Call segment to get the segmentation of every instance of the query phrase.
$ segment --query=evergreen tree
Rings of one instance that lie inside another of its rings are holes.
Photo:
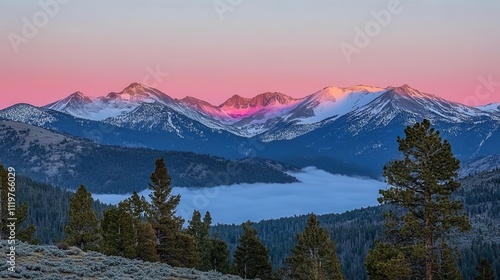
[[[137,228],[137,257],[143,261],[156,262],[160,261],[159,257],[156,250],[156,237],[155,232],[150,223],[141,221],[136,224]]]
[[[157,239],[154,231],[150,223],[144,221],[146,213],[148,209],[148,204],[144,196],[140,196],[134,191],[130,198],[128,198],[118,204],[119,209],[129,215],[132,223],[132,231],[134,234],[134,242],[133,242],[136,253],[136,257],[144,261],[156,262],[159,261],[159,257],[156,251],[156,245]]]
[[[136,258],[138,249],[136,245],[137,235],[132,216],[121,207],[116,208],[112,208],[104,212],[104,216],[101,225],[102,238],[100,247],[100,251],[108,255],[120,256],[133,259],[132,258]]]
[[[475,280],[495,280],[494,272],[493,272],[491,264],[487,259],[483,258],[481,258],[479,263],[476,268],[477,271],[479,275],[475,277]]]
[[[70,246],[76,246],[84,250],[95,249],[100,236],[99,235],[99,230],[98,221],[96,213],[92,208],[93,199],[91,195],[82,184],[72,198],[71,197],[70,203],[68,223],[65,229],[66,241]]]
[[[194,210],[192,218],[189,222],[187,233],[191,235],[195,240],[195,247],[197,251],[200,262],[197,268],[203,271],[207,271],[211,269],[210,259],[211,251],[211,245],[209,233],[211,222],[210,212],[206,212],[203,223],[201,220],[201,214],[198,210]]]
[[[393,258],[402,258],[401,251],[410,267],[403,270],[411,269],[411,276],[415,278],[430,280],[439,272],[439,268],[437,256],[442,255],[438,241],[445,240],[450,230],[457,229],[464,231],[470,229],[470,224],[466,214],[460,214],[463,207],[461,202],[450,200],[449,196],[461,186],[456,180],[460,163],[452,154],[450,145],[446,140],[442,141],[439,132],[431,128],[428,119],[405,129],[406,139],[398,137],[399,151],[403,153],[403,159],[390,162],[384,168],[384,176],[390,187],[386,190],[380,190],[381,197],[377,200],[381,203],[393,205],[392,210],[384,214],[385,222],[385,241],[396,248],[378,246],[370,252],[370,263],[366,265],[370,276],[380,273],[372,270],[379,266],[374,263],[375,256],[383,257],[380,261],[386,264],[394,263]],[[383,250],[382,254],[376,250]],[[388,271],[394,270],[388,267]]]
[[[365,263],[369,279],[374,280],[397,280],[410,279],[411,271],[411,266],[402,249],[394,245],[377,242],[375,249],[376,250],[370,249],[367,257]]]
[[[144,196],[140,196],[134,191],[130,197],[121,202],[120,203],[122,208],[129,212],[134,219],[139,220],[144,220],[146,213],[148,209],[148,203],[145,198]]]
[[[339,280],[344,279],[339,259],[336,250],[336,244],[330,238],[328,231],[320,226],[320,223],[315,214],[312,214],[309,218],[305,229],[303,233],[297,235],[297,244],[292,250],[292,255],[287,260],[291,267],[293,279],[302,280]]]
[[[240,243],[236,249],[234,256],[234,259],[238,275],[246,279],[259,278],[264,280],[272,278],[272,268],[269,259],[268,250],[258,237],[257,232],[252,226],[252,222],[248,221],[242,225],[244,232],[240,239]]]
[[[30,225],[23,229],[19,227],[28,216],[28,206],[25,202],[20,206],[17,204],[19,200],[14,197],[9,197],[9,193],[16,195],[18,186],[14,180],[9,180],[9,178],[15,178],[11,175],[15,175],[15,170],[9,168],[9,170],[5,169],[1,163],[0,166],[0,221],[1,225],[0,230],[0,240],[8,239],[10,235],[9,223],[12,222],[9,218],[15,218],[16,230],[16,239],[33,244],[39,244],[39,240],[35,239],[34,236],[36,229],[34,225]],[[16,203],[16,207],[15,212],[9,212],[9,201],[13,199]]]
[[[176,208],[180,202],[180,195],[172,195],[171,179],[163,159],[158,159],[155,163],[155,170],[150,177],[151,181],[149,184],[151,203],[148,210],[148,219],[154,229],[157,240],[157,252],[162,262],[165,262],[173,266],[191,267],[195,267],[198,265],[194,239],[190,236],[182,232],[182,227],[184,220],[180,217],[176,216]]]
[[[35,238],[36,227],[32,224],[31,225],[25,228],[26,229],[19,230],[16,236],[19,240],[27,243],[35,245],[39,245],[40,244],[40,240]]]
[[[228,248],[227,243],[215,236],[214,238],[210,240],[211,244],[210,261],[211,269],[222,273],[227,274],[231,273],[230,252]]]

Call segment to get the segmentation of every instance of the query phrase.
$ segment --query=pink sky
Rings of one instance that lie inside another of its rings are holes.
[[[32,37],[14,47],[10,39],[14,34],[22,36],[23,16],[30,21],[45,10],[35,1],[14,1],[0,0],[2,6],[0,34],[4,39],[0,41],[0,109],[23,101],[35,105],[43,105],[62,98],[78,90],[90,96],[101,96],[113,91],[119,91],[133,82],[141,82],[156,87],[172,97],[194,96],[218,105],[234,94],[250,97],[268,91],[278,91],[294,97],[302,97],[328,86],[347,86],[361,84],[383,87],[407,84],[422,91],[438,95],[449,100],[476,105],[500,101],[500,33],[497,29],[500,24],[500,2],[493,0],[482,1],[480,5],[467,1],[441,1],[433,4],[401,0],[398,14],[392,14],[389,22],[370,38],[370,43],[351,56],[349,63],[340,47],[341,42],[354,45],[355,27],[362,29],[375,19],[373,14],[387,9],[389,1],[372,1],[363,6],[339,1],[318,1],[314,6],[308,1],[245,1],[219,16],[211,1],[105,1],[75,1],[53,7],[54,12]],[[156,68],[163,73],[157,81],[147,70]],[[484,85],[490,79],[490,86]]]

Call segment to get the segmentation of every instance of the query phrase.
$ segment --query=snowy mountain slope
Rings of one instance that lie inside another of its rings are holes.
[[[479,172],[488,171],[500,168],[500,154],[494,154],[481,157],[466,161],[461,163],[461,168],[459,171],[459,177],[463,177],[474,174]]]
[[[132,111],[113,118],[108,118],[102,121],[104,122],[121,127],[126,127],[135,130],[172,132],[181,138],[185,138],[187,133],[195,134],[195,137],[201,138],[205,138],[204,131],[211,129],[197,122],[158,102],[146,103],[140,105]]]
[[[476,107],[477,109],[488,112],[500,115],[500,103],[492,103],[485,105]]]
[[[425,118],[434,121],[453,123],[479,121],[484,118],[488,119],[499,120],[498,118],[488,112],[483,111],[476,108],[470,107],[457,103],[451,102],[430,94],[423,93],[406,85],[399,87],[389,87],[387,91],[378,98],[365,106],[349,113],[348,115],[351,125],[349,129],[352,132],[358,132],[362,129],[373,129],[377,127],[386,125],[399,116],[405,117],[405,125],[409,125]]]
[[[298,120],[298,123],[305,124],[310,124],[319,122],[332,117],[338,117],[361,107],[371,102],[385,92],[385,89],[366,86],[354,86],[352,87],[343,88],[335,87],[327,87],[306,98],[295,110],[291,111],[287,119],[290,120]]]
[[[44,110],[46,109],[36,107],[28,104],[20,103],[4,109],[0,111],[0,118],[16,121],[37,126],[43,126],[51,123],[57,120],[54,116]]]

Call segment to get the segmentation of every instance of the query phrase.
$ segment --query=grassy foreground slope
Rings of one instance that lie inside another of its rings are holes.
[[[16,247],[17,258],[16,263],[15,272],[8,271],[9,264],[4,261],[0,262],[0,278],[13,279],[28,279],[47,280],[51,279],[55,280],[66,279],[93,279],[97,280],[106,279],[149,279],[157,279],[182,280],[186,279],[213,280],[217,279],[224,280],[234,280],[241,279],[240,277],[231,275],[225,275],[215,272],[201,272],[193,269],[183,268],[177,268],[161,263],[153,263],[127,259],[122,257],[106,256],[99,253],[90,251],[84,252],[74,246],[67,250],[59,249],[58,247],[47,245],[40,246],[23,243],[18,243]],[[8,245],[6,241],[1,241],[2,252],[5,251]]]

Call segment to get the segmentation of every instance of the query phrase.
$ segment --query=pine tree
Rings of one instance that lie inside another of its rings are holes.
[[[268,250],[258,237],[257,232],[252,226],[252,222],[248,221],[242,225],[244,232],[240,239],[238,247],[237,247],[234,255],[234,259],[238,275],[246,279],[260,278],[264,280],[271,279],[272,275],[272,268],[269,259]]]
[[[475,280],[495,280],[495,276],[490,262],[486,259],[482,257],[479,263],[476,268],[477,271],[479,275],[475,277]]]
[[[145,198],[144,196],[140,196],[134,191],[130,197],[121,202],[120,203],[122,208],[129,212],[134,219],[139,220],[144,220],[146,213],[148,209],[148,203]]]
[[[402,249],[391,244],[376,242],[375,250],[370,249],[367,257],[365,263],[369,279],[374,280],[397,280],[410,279],[411,271],[411,266]]]
[[[227,245],[225,241],[219,239],[216,235],[215,237],[210,240],[212,249],[210,253],[210,261],[211,269],[228,275],[231,271],[230,256],[230,252]]]
[[[195,245],[200,262],[197,268],[202,271],[207,271],[211,269],[210,259],[211,251],[211,245],[210,239],[209,232],[211,221],[210,213],[206,212],[203,223],[201,220],[201,214],[198,210],[194,210],[192,218],[189,222],[187,233],[191,235],[196,241]]]
[[[69,211],[68,223],[65,229],[66,239],[66,243],[72,246],[76,246],[83,250],[95,249],[100,236],[99,235],[99,229],[97,216],[92,207],[93,200],[91,195],[82,184],[71,199]]]
[[[461,213],[463,206],[461,202],[450,200],[450,195],[461,186],[456,180],[460,162],[453,156],[450,145],[446,140],[442,141],[439,132],[431,128],[428,119],[405,129],[406,139],[398,137],[399,151],[403,153],[403,159],[390,162],[384,168],[384,176],[390,187],[386,190],[380,190],[381,197],[377,200],[381,203],[393,205],[392,210],[384,214],[385,224],[385,242],[392,245],[385,247],[377,246],[375,250],[371,250],[367,267],[369,275],[377,275],[382,271],[372,271],[379,266],[374,259],[377,256],[381,257],[380,262],[387,264],[394,264],[393,258],[400,258],[404,255],[405,261],[410,267],[403,270],[411,269],[411,277],[430,280],[439,272],[438,258],[442,253],[438,242],[447,238],[447,234],[453,229],[464,231],[470,229],[470,223],[466,215]],[[393,271],[391,267],[386,271]]]
[[[180,195],[172,195],[171,179],[163,159],[158,159],[155,163],[155,170],[150,177],[151,181],[149,184],[151,203],[148,210],[148,219],[154,229],[157,240],[157,252],[162,262],[165,262],[173,266],[192,267],[196,267],[198,263],[194,239],[190,236],[182,232],[182,227],[184,220],[180,217],[176,216],[176,208],[180,202]]]
[[[141,221],[136,224],[137,228],[137,258],[144,261],[155,262],[161,261],[159,257],[156,250],[156,237],[155,232],[150,223]]]
[[[148,204],[144,196],[140,196],[134,191],[130,198],[128,198],[119,203],[118,207],[122,209],[131,216],[135,235],[135,246],[137,254],[137,258],[143,260],[143,261],[156,262],[160,260],[156,250],[156,244],[157,240],[155,232],[150,223],[144,221],[148,210]]]
[[[34,237],[35,236],[36,228],[32,223],[31,225],[21,230],[19,230],[16,236],[19,240],[27,243],[35,245],[39,245],[40,244],[40,240]]]
[[[128,258],[135,258],[137,255],[137,251],[141,249],[136,247],[137,234],[132,216],[121,207],[116,208],[112,208],[104,212],[104,216],[101,225],[102,238],[100,247],[100,251],[108,255],[122,256]]]
[[[302,280],[329,280],[344,279],[339,259],[336,250],[336,244],[330,240],[329,234],[327,230],[321,227],[316,215],[312,214],[309,218],[305,229],[303,233],[297,235],[297,244],[292,250],[292,255],[287,260],[291,267],[293,279]]]

